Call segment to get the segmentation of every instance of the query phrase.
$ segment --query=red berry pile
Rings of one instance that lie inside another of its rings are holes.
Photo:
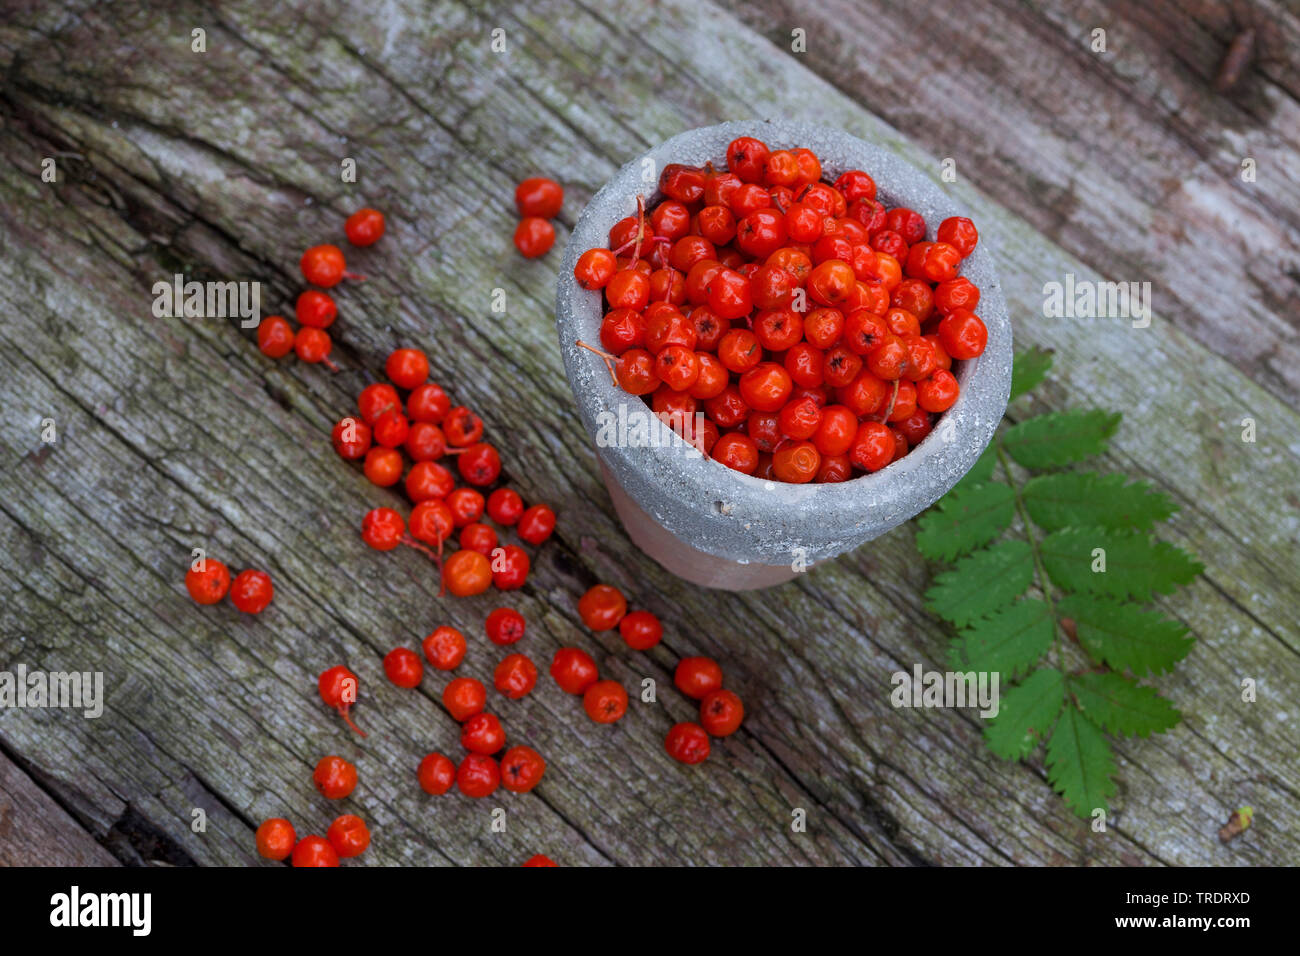
[[[326,839],[314,834],[297,839],[292,823],[284,818],[268,818],[257,828],[255,840],[258,853],[264,858],[280,861],[290,858],[293,867],[338,867],[341,859],[359,856],[370,844],[370,832],[361,817],[351,814],[344,814],[336,818],[329,826]],[[342,758],[325,758],[329,761]]]
[[[654,412],[704,453],[741,473],[787,482],[837,482],[882,469],[925,438],[960,393],[952,362],[976,358],[985,348],[987,329],[975,313],[980,289],[958,272],[979,241],[973,222],[963,217],[946,218],[927,241],[927,224],[917,211],[883,206],[869,173],[853,169],[826,183],[818,157],[808,149],[772,150],[757,138],[739,137],[728,146],[726,169],[670,164],[658,180],[664,199],[649,212],[639,197],[637,213],[613,225],[608,248],[590,248],[578,258],[573,275],[582,288],[603,291],[606,307],[600,330],[601,349],[578,343],[603,357],[617,386],[644,398]]]
[[[552,248],[556,236],[554,228],[549,221],[559,214],[563,200],[563,189],[556,181],[544,177],[532,177],[522,181],[517,187],[515,193],[516,207],[521,218],[515,230],[513,240],[518,251],[527,258],[539,258]]]

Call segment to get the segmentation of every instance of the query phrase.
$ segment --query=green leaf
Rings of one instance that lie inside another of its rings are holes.
[[[1056,721],[1064,702],[1064,678],[1061,672],[1051,668],[1044,668],[1034,672],[1017,686],[1000,695],[998,715],[990,720],[984,731],[986,743],[996,756],[1009,760],[1024,759],[1031,754]]]
[[[997,462],[996,444],[989,444],[974,465],[957,483],[948,493],[950,495],[956,492],[990,480]]]
[[[1032,553],[1028,544],[1020,540],[1015,539],[1000,542],[962,558],[952,569],[937,576],[934,583],[926,592],[929,607],[936,613],[958,626],[964,626],[1009,603],[1029,587],[1034,571]]]
[[[1046,756],[1049,781],[1079,818],[1089,819],[1096,808],[1106,808],[1115,788],[1112,778],[1116,768],[1110,745],[1101,731],[1073,706],[1066,706],[1048,742]]]
[[[1163,492],[1153,491],[1148,483],[1139,481],[1127,484],[1123,475],[1101,475],[1091,472],[1062,472],[1031,478],[1023,487],[1022,498],[1032,520],[1045,530],[1052,531],[1068,526],[1119,529],[1149,529],[1153,524],[1168,519],[1178,508]]]
[[[999,482],[986,482],[951,492],[920,518],[916,544],[923,555],[934,560],[951,561],[962,553],[984,544],[996,537],[1010,525],[1015,509],[1015,496],[1011,488]]]
[[[1050,413],[1026,420],[1008,429],[1002,438],[1002,447],[1020,464],[1031,469],[1044,469],[1061,467],[1105,451],[1109,439],[1117,429],[1122,415],[1098,410],[1072,410],[1058,413]]]
[[[1120,674],[1112,673],[1087,673],[1069,678],[1068,688],[1078,710],[1109,733],[1134,734],[1145,737],[1154,732],[1162,732],[1176,726],[1182,715],[1152,688],[1141,686]]]
[[[998,671],[1006,678],[1014,679],[1034,665],[1052,644],[1055,636],[1054,620],[1045,603],[1037,599],[1024,599],[977,622],[956,636],[951,646],[949,658],[950,666],[955,670]]]
[[[1148,601],[1154,593],[1166,594],[1192,581],[1204,567],[1189,554],[1176,546],[1141,533],[1097,528],[1067,528],[1052,533],[1041,541],[1039,550],[1049,576],[1063,590],[1069,592],[1080,591],[1122,598],[1129,597]],[[1096,548],[1103,552],[1094,556]]]
[[[1043,381],[1053,362],[1053,352],[1034,345],[1031,349],[1016,353],[1014,357],[1011,387],[1009,401],[1031,390]]]
[[[1188,637],[1189,629],[1180,622],[1166,618],[1156,612],[1102,598],[1080,595],[1068,595],[1057,604],[1059,613],[1074,620],[1079,643],[1093,660],[1119,670],[1129,669],[1138,677],[1170,671],[1191,649],[1195,640]]]

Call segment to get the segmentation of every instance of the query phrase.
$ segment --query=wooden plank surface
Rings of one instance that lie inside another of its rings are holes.
[[[1070,241],[1075,228],[1046,229],[1040,205],[1005,195],[997,170],[950,184],[996,252],[1019,343],[1056,348],[1058,372],[1012,416],[1082,403],[1125,409],[1126,422],[1104,464],[1155,480],[1182,505],[1170,535],[1206,561],[1206,575],[1163,609],[1192,626],[1200,644],[1161,688],[1186,715],[1175,733],[1117,745],[1120,787],[1108,833],[1090,833],[1048,788],[1041,765],[1005,765],[983,750],[977,720],[957,712],[892,709],[889,673],[943,659],[943,630],[919,605],[929,572],[916,555],[909,526],[771,592],[721,596],[684,585],[632,550],[615,519],[563,378],[551,319],[557,251],[526,263],[510,247],[513,183],[529,173],[554,173],[566,183],[565,224],[622,161],[681,129],[743,116],[799,116],[877,140],[936,176],[944,150],[873,116],[874,97],[826,81],[718,8],[680,2],[618,9],[548,0],[526,7],[388,2],[381,11],[242,3],[24,11],[0,26],[3,86],[0,400],[5,410],[0,535],[5,588],[0,662],[105,672],[109,709],[98,721],[58,712],[0,712],[0,744],[29,763],[78,824],[125,862],[251,863],[253,826],[278,814],[319,833],[344,808],[364,814],[376,834],[369,863],[512,864],[540,850],[563,863],[1283,863],[1300,861],[1300,786],[1293,695],[1300,673],[1296,400],[1286,377],[1206,334],[1161,279],[1153,325],[1042,318],[1042,283],[1064,276],[1119,278],[1108,242],[1165,270],[1178,258],[1132,222],[1127,237]],[[414,766],[430,748],[456,752],[456,727],[438,703],[441,679],[403,693],[382,679],[381,655],[450,622],[473,639],[464,672],[485,679],[496,659],[480,633],[494,598],[440,599],[424,558],[368,551],[356,534],[362,512],[399,497],[371,486],[330,452],[326,433],[398,343],[425,346],[437,380],[484,416],[513,486],[560,511],[560,525],[515,604],[530,620],[523,650],[543,664],[559,645],[581,645],[629,688],[648,676],[666,690],[611,729],[594,726],[546,679],[528,699],[497,708],[511,736],[547,755],[548,778],[530,797],[426,798],[414,784]],[[364,202],[386,209],[390,235],[354,260],[372,279],[346,292],[335,338],[341,373],[265,359],[233,321],[152,319],[150,285],[171,275],[261,280],[266,311],[289,308],[301,248],[335,235],[343,215]],[[662,754],[662,734],[691,710],[669,687],[678,655],[716,655],[750,711],[744,730],[689,774]],[[191,547],[273,574],[276,602],[258,619],[190,603],[181,583]],[[666,621],[665,644],[644,656],[580,627],[572,602],[595,580],[614,582]],[[364,741],[352,739],[316,699],[314,675],[343,661],[361,674]],[[357,761],[362,782],[353,798],[330,806],[311,787],[311,765],[329,751]],[[1256,827],[1225,848],[1214,834],[1240,804],[1256,807]],[[1294,342],[1261,316],[1263,298],[1238,301],[1280,357]],[[60,183],[39,182],[40,158],[60,153]],[[1077,166],[1103,184],[1109,161],[1084,157]],[[339,183],[339,161],[357,158],[359,183]],[[1240,703],[1239,681],[1259,679],[1259,702]],[[60,442],[42,447],[39,422],[56,419]],[[1257,419],[1260,441],[1243,446],[1239,421]],[[207,29],[208,53],[189,52],[193,27]],[[506,833],[490,832],[492,807],[508,809]],[[1170,220],[1200,230],[1194,210],[1174,209]],[[790,832],[793,809],[808,811],[808,833]],[[508,54],[490,51],[494,28],[507,30]],[[507,313],[489,311],[494,288],[507,290]],[[190,828],[196,806],[208,817],[205,833]]]

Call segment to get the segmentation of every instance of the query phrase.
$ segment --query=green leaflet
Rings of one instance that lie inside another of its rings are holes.
[[[920,519],[916,543],[922,554],[934,560],[951,561],[959,555],[992,540],[1010,525],[1015,509],[1015,495],[1010,486],[997,482],[985,482],[950,492]]]
[[[1178,509],[1165,494],[1155,491],[1145,482],[1128,483],[1123,475],[1101,475],[1091,472],[1064,472],[1034,477],[1023,486],[1022,497],[1026,508],[1034,522],[1049,532],[1069,526],[1117,529],[1147,529],[1171,516]]]
[[[1189,652],[1195,641],[1188,636],[1189,629],[1180,622],[1162,617],[1159,613],[1103,598],[1077,594],[1067,596],[1058,603],[1059,614],[1075,621],[1079,643],[1093,660],[1119,670],[1128,669],[1137,677],[1170,671]]]
[[[1043,381],[1052,365],[1054,356],[1052,352],[1036,346],[1026,351],[1016,353],[1014,359],[1009,401],[1029,391]]]
[[[1039,550],[1049,576],[1065,592],[1081,591],[1123,598],[1129,597],[1148,601],[1154,593],[1166,594],[1194,579],[1204,569],[1201,564],[1180,548],[1140,533],[1091,528],[1067,528],[1051,533],[1040,543]]]
[[[1026,758],[1034,751],[1056,721],[1064,701],[1064,678],[1061,672],[1051,668],[1044,668],[1034,672],[1017,686],[1000,695],[999,714],[986,725],[984,733],[986,743],[994,754],[1004,759],[1013,760]]]
[[[1119,674],[1111,673],[1086,673],[1069,678],[1068,689],[1079,710],[1094,723],[1111,733],[1134,734],[1144,737],[1153,732],[1163,732],[1177,724],[1182,715],[1152,688],[1140,686]]]
[[[1064,466],[1105,451],[1109,439],[1118,427],[1122,415],[1098,410],[1070,410],[1031,418],[1008,429],[1002,438],[1002,447],[1019,463],[1029,469],[1046,469]]]
[[[997,462],[997,452],[995,444],[990,444],[979,457],[974,465],[957,483],[948,493],[950,495],[958,491],[986,482],[990,480]]]
[[[1111,778],[1116,768],[1110,745],[1100,730],[1071,705],[1066,705],[1048,742],[1046,756],[1049,780],[1073,811],[1081,818],[1088,819],[1097,808],[1105,809],[1116,788]]]
[[[949,662],[953,670],[998,671],[1006,678],[1014,679],[1034,665],[1051,645],[1055,637],[1054,621],[1045,603],[1037,599],[1022,599],[1014,604],[976,622],[955,637],[950,649]]]
[[[934,612],[959,627],[964,626],[1007,604],[1027,589],[1033,575],[1033,558],[1029,545],[1019,539],[1000,542],[962,558],[953,569],[940,574],[926,593],[928,605]]]

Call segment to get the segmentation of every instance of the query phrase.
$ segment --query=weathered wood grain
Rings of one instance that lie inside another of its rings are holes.
[[[116,866],[119,861],[96,842],[45,792],[6,756],[0,753],[0,867],[17,866]]]
[[[0,529],[5,589],[0,661],[106,672],[109,711],[97,721],[28,712],[0,712],[0,741],[31,763],[78,821],[123,860],[252,862],[251,827],[273,814],[320,833],[335,813],[355,809],[373,825],[372,863],[514,863],[540,850],[565,863],[1239,863],[1300,861],[1300,784],[1292,694],[1300,676],[1296,411],[1162,318],[1140,331],[1115,321],[1042,319],[1041,285],[1068,272],[1095,279],[1099,263],[1077,259],[967,184],[952,186],[996,249],[1019,340],[1058,349],[1058,373],[1013,416],[1086,401],[1129,412],[1106,465],[1154,479],[1183,506],[1170,535],[1206,560],[1206,577],[1166,606],[1201,638],[1188,661],[1159,684],[1186,716],[1173,734],[1118,744],[1121,789],[1108,833],[1091,833],[1051,794],[1040,765],[1004,765],[982,749],[977,719],[950,712],[893,710],[888,674],[943,659],[944,635],[919,604],[927,576],[906,527],[787,586],[758,594],[716,595],[683,585],[631,550],[614,517],[564,384],[550,315],[556,253],[523,263],[510,245],[513,182],[538,170],[560,174],[568,189],[565,223],[614,168],[648,144],[690,126],[757,113],[843,126],[937,172],[936,159],[715,8],[679,3],[605,10],[551,0],[526,9],[389,3],[381,16],[344,6],[178,5],[22,14],[0,27],[2,92],[0,393],[5,413]],[[595,727],[546,679],[529,698],[497,707],[510,735],[547,755],[548,777],[533,795],[478,801],[420,794],[413,769],[427,750],[456,751],[456,727],[437,702],[441,679],[403,693],[382,679],[381,655],[451,622],[474,640],[464,673],[487,679],[497,656],[478,635],[493,598],[441,599],[423,557],[368,551],[356,532],[363,511],[399,497],[371,486],[329,451],[327,432],[396,343],[426,346],[438,380],[483,414],[516,488],[556,506],[562,521],[516,601],[531,623],[523,649],[541,664],[562,644],[582,646],[628,687],[650,676],[663,692],[612,728]],[[341,294],[336,377],[293,361],[268,362],[233,321],[152,319],[150,284],[172,274],[261,280],[268,312],[292,303],[301,248],[337,235],[342,216],[365,201],[389,212],[390,235],[354,260],[372,279]],[[677,656],[717,655],[750,711],[744,730],[689,773],[662,754],[662,734],[691,710],[669,685]],[[190,603],[180,582],[193,546],[238,566],[266,567],[277,587],[273,607],[257,619]],[[644,656],[580,627],[572,602],[594,580],[615,582],[666,621],[665,644]],[[363,742],[352,738],[315,698],[314,675],[343,661],[361,674]],[[357,761],[363,781],[352,799],[328,806],[309,783],[313,762],[332,751]],[[1214,835],[1233,808],[1255,805],[1257,826],[1226,848]],[[57,186],[38,181],[39,159],[68,151]],[[1261,680],[1258,704],[1238,702],[1243,676]],[[358,158],[360,183],[338,182],[342,157]],[[40,445],[39,421],[59,422],[59,444]],[[1242,416],[1259,421],[1259,443],[1241,444]],[[189,53],[193,27],[208,29],[208,54]],[[492,807],[510,811],[505,834],[489,832]],[[510,53],[491,53],[489,32],[506,29]],[[795,807],[809,811],[809,833],[790,832]],[[507,313],[490,312],[492,289],[507,290]],[[193,807],[207,810],[207,832],[191,831]]]

